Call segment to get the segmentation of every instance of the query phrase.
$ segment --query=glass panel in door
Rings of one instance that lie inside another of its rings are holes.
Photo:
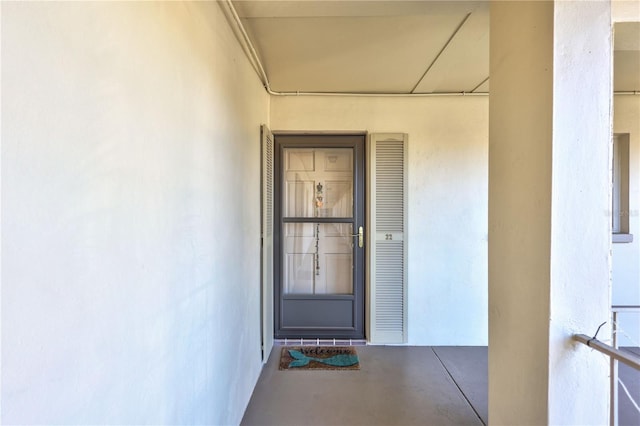
[[[352,218],[353,214],[353,149],[347,148],[321,149],[306,149],[290,148],[284,150],[285,174],[285,183],[283,202],[284,216],[288,218],[308,218],[312,217],[335,218]]]
[[[284,294],[353,294],[353,222],[353,148],[284,148],[284,164],[285,170],[283,208],[288,223],[284,224],[284,265],[283,288]],[[349,219],[348,223],[323,222],[299,222],[295,220],[308,218],[334,218]]]
[[[352,225],[348,223],[319,223],[285,223],[283,283],[284,295],[295,294],[317,295],[324,294],[353,294],[353,255]]]

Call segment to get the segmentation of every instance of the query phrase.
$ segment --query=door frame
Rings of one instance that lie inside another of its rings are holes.
[[[312,132],[274,131],[274,231],[273,235],[274,243],[273,288],[274,338],[341,338],[366,339],[366,320],[367,300],[366,277],[367,271],[366,258],[366,236],[364,248],[360,249],[354,243],[354,264],[359,266],[354,271],[354,294],[353,329],[331,330],[326,329],[282,330],[282,313],[280,304],[281,294],[283,263],[281,252],[283,242],[281,241],[283,224],[282,209],[283,155],[283,148],[291,147],[354,148],[354,221],[356,226],[363,226],[367,230],[367,195],[366,191],[367,167],[366,155],[367,151],[367,132]],[[308,140],[293,143],[286,141],[287,137],[300,137]],[[342,137],[358,137],[349,141],[342,141],[337,138],[332,141],[327,139]]]

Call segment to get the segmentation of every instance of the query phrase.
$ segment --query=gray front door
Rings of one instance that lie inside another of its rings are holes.
[[[364,135],[286,135],[275,135],[275,238],[274,292],[275,337],[282,338],[364,338],[364,192]]]

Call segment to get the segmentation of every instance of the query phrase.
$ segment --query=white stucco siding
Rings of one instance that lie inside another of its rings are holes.
[[[360,98],[272,97],[272,127],[277,130],[365,130],[371,132],[407,132],[409,136],[409,344],[487,344],[486,243],[488,112],[488,98]],[[613,303],[639,304],[640,293],[640,204],[640,151],[638,147],[640,130],[640,96],[616,96],[614,105],[615,133],[631,133],[630,184],[630,232],[635,235],[633,244],[613,244]],[[626,314],[620,321],[631,336],[639,336],[640,315]]]
[[[271,98],[271,125],[273,130],[296,130],[329,131],[365,130],[369,132],[408,132],[408,198],[409,204],[408,227],[408,343],[416,345],[487,345],[487,193],[488,97],[387,98],[325,97],[276,97]]]
[[[2,3],[2,424],[238,424],[261,369],[259,317],[259,184],[259,125],[268,121],[268,97],[237,42],[217,3],[101,2]]]

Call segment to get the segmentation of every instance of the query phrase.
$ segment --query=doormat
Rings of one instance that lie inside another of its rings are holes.
[[[281,370],[359,370],[360,368],[358,355],[354,347],[322,346],[307,346],[303,347],[282,347],[279,368]]]

